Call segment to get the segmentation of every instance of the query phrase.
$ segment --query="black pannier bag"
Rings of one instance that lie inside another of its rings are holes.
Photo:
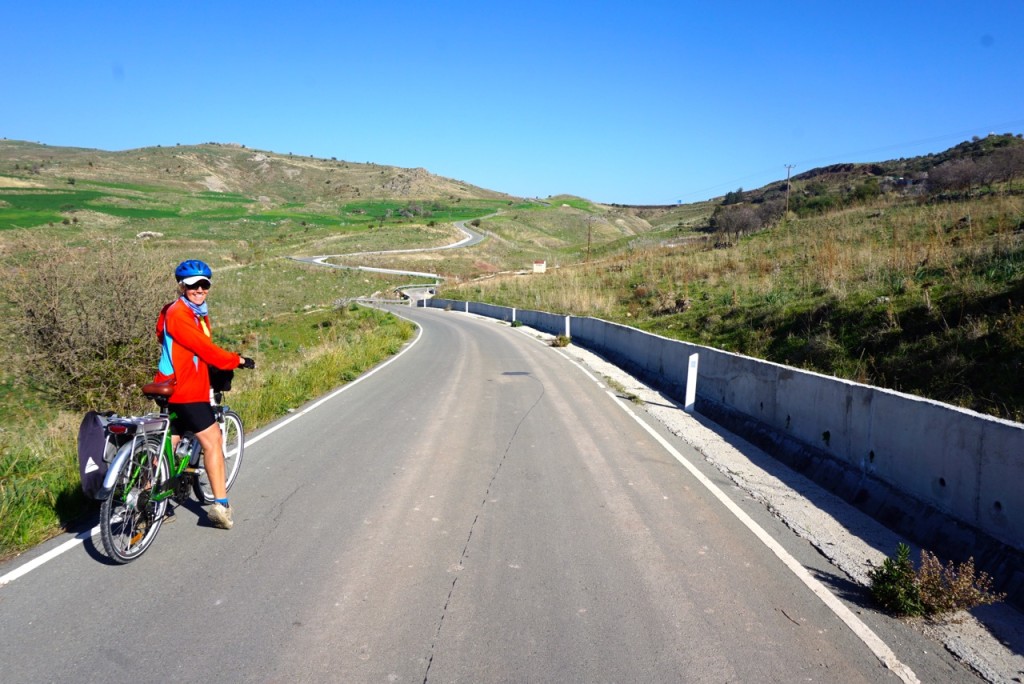
[[[222,370],[209,366],[209,376],[211,388],[216,392],[230,391],[234,372],[234,370]]]
[[[91,498],[95,498],[102,487],[112,454],[107,455],[108,445],[105,433],[105,427],[108,422],[106,418],[95,411],[89,411],[84,417],[80,426],[78,438],[78,453],[81,481],[83,492]]]

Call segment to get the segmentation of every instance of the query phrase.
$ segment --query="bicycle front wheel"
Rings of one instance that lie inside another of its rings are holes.
[[[118,471],[113,493],[102,503],[100,515],[101,540],[108,555],[115,563],[126,564],[142,555],[155,538],[163,521],[168,503],[166,498],[157,501],[152,498],[152,493],[161,491],[168,477],[168,467],[159,442],[147,440],[138,446]]]
[[[230,490],[238,475],[244,451],[244,432],[241,418],[234,412],[230,410],[224,410],[222,420],[218,420],[222,433],[222,439],[226,490]],[[214,497],[205,469],[195,480],[195,492],[198,499],[202,502],[208,504],[214,502]]]

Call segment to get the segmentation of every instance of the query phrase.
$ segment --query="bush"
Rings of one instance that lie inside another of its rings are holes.
[[[159,351],[153,332],[158,309],[175,296],[168,265],[149,255],[138,241],[102,240],[89,249],[70,250],[54,241],[31,238],[22,251],[30,256],[10,269],[2,285],[5,297],[13,306],[10,323],[20,343],[12,358],[16,378],[49,394],[60,405],[76,411],[93,408],[123,411],[143,403],[137,388],[152,379]]]
[[[927,550],[922,550],[920,567],[916,573],[909,558],[910,550],[906,544],[900,543],[897,548],[896,559],[886,558],[882,565],[869,572],[872,596],[882,608],[898,616],[934,616],[998,602],[1005,598],[1005,594],[992,592],[992,579],[984,572],[976,573],[973,557],[958,565],[950,560],[944,567],[936,556]]]
[[[551,342],[551,346],[556,347],[567,347],[571,343],[571,339],[569,336],[558,334]]]
[[[921,562],[917,578],[922,603],[927,614],[939,614],[953,612],[998,602],[1005,598],[1005,594],[996,594],[991,591],[992,581],[986,572],[976,573],[973,557],[957,566],[950,560],[944,567],[935,555],[927,551],[922,551]]]
[[[920,595],[915,579],[914,567],[909,557],[910,547],[902,543],[897,546],[896,558],[886,558],[880,567],[872,569],[869,573],[871,595],[882,608],[897,615],[910,616],[920,615],[923,611]]]

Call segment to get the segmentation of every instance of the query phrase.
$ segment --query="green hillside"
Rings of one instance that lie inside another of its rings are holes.
[[[600,260],[569,265],[542,277],[504,277],[446,287],[443,296],[600,317],[665,335],[928,397],[1017,421],[1024,421],[1024,243],[1024,140],[1010,134],[969,141],[937,155],[872,164],[844,164],[795,175],[788,193],[785,181],[750,191],[737,190],[710,204],[632,210],[653,227],[643,242],[600,252]]]

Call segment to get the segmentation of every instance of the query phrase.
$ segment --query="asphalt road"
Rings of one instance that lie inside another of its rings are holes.
[[[207,527],[198,507],[182,508],[141,559],[124,567],[109,565],[91,540],[0,588],[0,682],[133,682],[150,679],[190,682],[693,682],[898,681],[861,640],[647,432],[600,384],[551,348],[503,325],[441,310],[404,310],[423,325],[423,335],[395,361],[276,431],[267,430],[247,448],[241,476],[231,495],[236,524],[229,533]],[[921,681],[970,681],[970,674],[937,657]],[[46,547],[0,566],[1,576]]]

